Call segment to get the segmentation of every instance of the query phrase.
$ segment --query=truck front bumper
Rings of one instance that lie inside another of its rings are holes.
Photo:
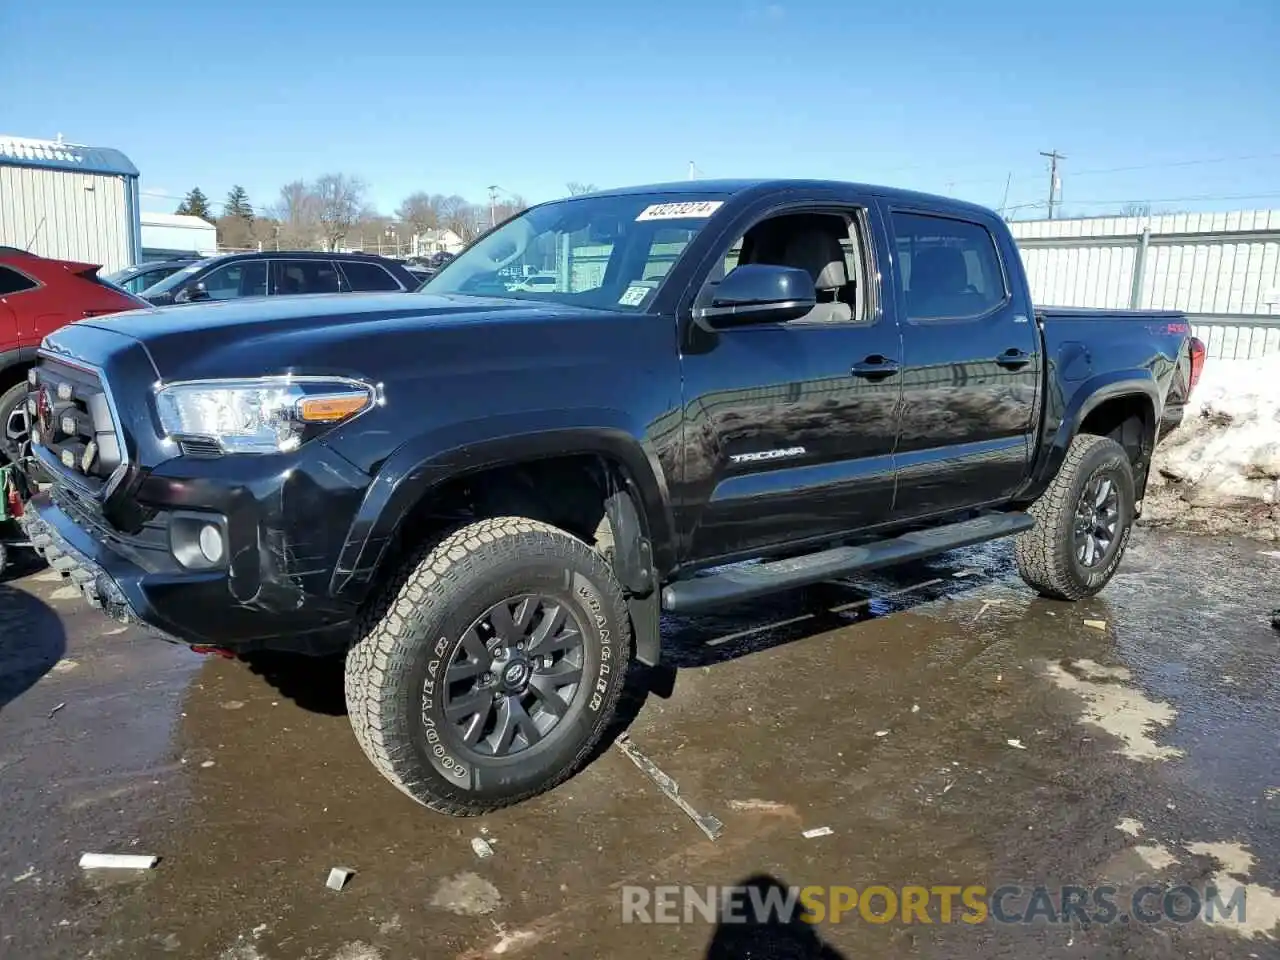
[[[34,550],[57,572],[77,587],[90,605],[121,623],[138,625],[161,639],[188,644],[221,647],[239,653],[268,649],[316,655],[337,652],[349,644],[355,610],[348,604],[334,603],[318,585],[328,577],[316,576],[315,555],[305,571],[293,551],[267,545],[282,540],[278,530],[264,529],[251,509],[228,518],[228,531],[232,539],[257,545],[240,551],[224,569],[187,570],[175,559],[163,530],[165,510],[157,511],[151,544],[103,535],[107,528],[101,517],[77,516],[79,502],[54,488],[37,494],[26,505],[20,523]]]

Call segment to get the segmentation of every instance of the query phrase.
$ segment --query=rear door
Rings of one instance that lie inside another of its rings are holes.
[[[341,287],[344,292],[384,292],[401,291],[403,288],[399,281],[383,266],[375,262],[367,261],[343,260],[338,262],[344,282]]]
[[[1031,464],[1042,359],[1033,312],[1022,284],[1015,283],[1016,251],[1001,251],[994,224],[975,214],[930,211],[886,205],[895,250],[892,286],[903,322],[902,420],[896,458],[898,477],[893,517],[899,520],[920,518],[1006,499],[1028,475]]]
[[[319,259],[272,259],[271,264],[271,295],[305,295],[341,292],[341,284],[336,266],[332,261]]]

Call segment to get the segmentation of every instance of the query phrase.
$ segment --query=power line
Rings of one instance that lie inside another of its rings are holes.
[[[1280,153],[1264,153],[1258,154],[1170,161],[1102,168],[1093,168],[1081,170],[1073,169],[1072,177],[1124,172],[1206,165],[1280,158]],[[977,184],[998,183],[1006,178],[993,177],[955,179],[947,182],[964,186]],[[896,168],[906,170],[918,168],[920,164],[909,167]]]
[[[1210,194],[1160,198],[1134,197],[1119,199],[1073,200],[1072,205],[1087,206],[1162,203],[1226,201],[1261,199],[1270,199],[1280,197],[1280,192],[1265,192],[1261,193],[1225,195],[1221,194]],[[1005,209],[1009,211],[1046,206],[1046,200],[1030,200],[1007,206]]]
[[[1058,192],[1060,184],[1057,173],[1058,161],[1068,159],[1055,149],[1049,152],[1040,151],[1040,155],[1050,159],[1050,181],[1048,199],[1048,219],[1052,220],[1054,215],[1055,194]]]

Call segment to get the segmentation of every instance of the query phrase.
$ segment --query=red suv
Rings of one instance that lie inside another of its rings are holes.
[[[128,310],[151,307],[148,303],[97,278],[98,265],[43,258],[12,247],[0,247],[0,462],[15,461],[24,454],[27,441],[26,378],[42,339],[57,329],[79,319]]]

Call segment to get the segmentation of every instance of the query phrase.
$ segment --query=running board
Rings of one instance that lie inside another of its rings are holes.
[[[740,602],[850,574],[912,561],[950,550],[1020,533],[1034,527],[1034,520],[1024,512],[989,513],[969,520],[902,534],[897,537],[856,546],[838,547],[799,557],[732,568],[719,573],[695,577],[669,584],[662,590],[662,606],[665,611],[682,614],[698,613],[734,602]]]

